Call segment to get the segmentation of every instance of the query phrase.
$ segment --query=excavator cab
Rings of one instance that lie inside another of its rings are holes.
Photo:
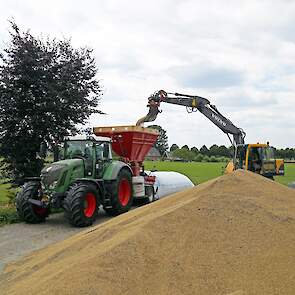
[[[266,144],[261,144],[248,144],[238,145],[235,152],[234,159],[234,169],[243,169],[251,171],[262,175],[269,178],[273,178],[273,176],[277,175],[276,163],[275,154],[274,148]]]

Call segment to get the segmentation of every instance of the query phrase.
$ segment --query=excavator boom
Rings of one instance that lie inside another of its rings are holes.
[[[241,129],[237,127],[228,119],[221,114],[216,107],[217,106],[212,105],[208,99],[199,96],[189,95],[177,93],[170,93],[160,90],[151,95],[148,100],[148,104],[149,110],[148,114],[144,117],[138,120],[136,125],[140,125],[146,122],[150,122],[154,121],[161,112],[159,109],[161,102],[177,105],[185,106],[189,113],[198,111],[205,116],[225,133],[227,134],[230,140],[233,145],[244,144],[245,132]],[[229,135],[233,136],[232,140]]]

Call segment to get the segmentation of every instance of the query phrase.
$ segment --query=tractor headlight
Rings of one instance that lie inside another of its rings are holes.
[[[49,189],[54,190],[58,183],[58,180],[55,181],[51,184],[49,185]]]

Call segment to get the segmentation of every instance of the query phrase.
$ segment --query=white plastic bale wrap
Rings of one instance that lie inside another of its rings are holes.
[[[156,181],[154,185],[155,193],[156,191],[155,199],[158,199],[171,194],[193,187],[194,185],[190,179],[186,176],[182,174],[176,172],[168,171],[158,171],[152,172],[146,171],[147,175],[156,176]]]

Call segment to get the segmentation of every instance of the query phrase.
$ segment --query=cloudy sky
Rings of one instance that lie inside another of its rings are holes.
[[[278,147],[295,146],[295,12],[295,1],[290,0],[246,1],[220,1],[154,0],[144,1],[86,0],[82,1],[64,0],[39,1],[35,0],[2,0],[0,14],[0,49],[9,41],[9,25],[8,20],[13,18],[23,30],[30,29],[35,36],[41,34],[59,38],[71,37],[74,46],[89,46],[94,49],[104,93],[99,108],[108,114],[104,116],[92,116],[90,126],[133,124],[147,112],[146,105],[147,97],[156,90],[163,89],[167,91],[194,94],[206,97],[228,118],[247,132],[246,142],[269,142]],[[167,130],[170,144],[197,146],[229,143],[227,137],[207,119],[199,113],[188,114],[183,107],[162,104],[162,113],[155,122]]]

